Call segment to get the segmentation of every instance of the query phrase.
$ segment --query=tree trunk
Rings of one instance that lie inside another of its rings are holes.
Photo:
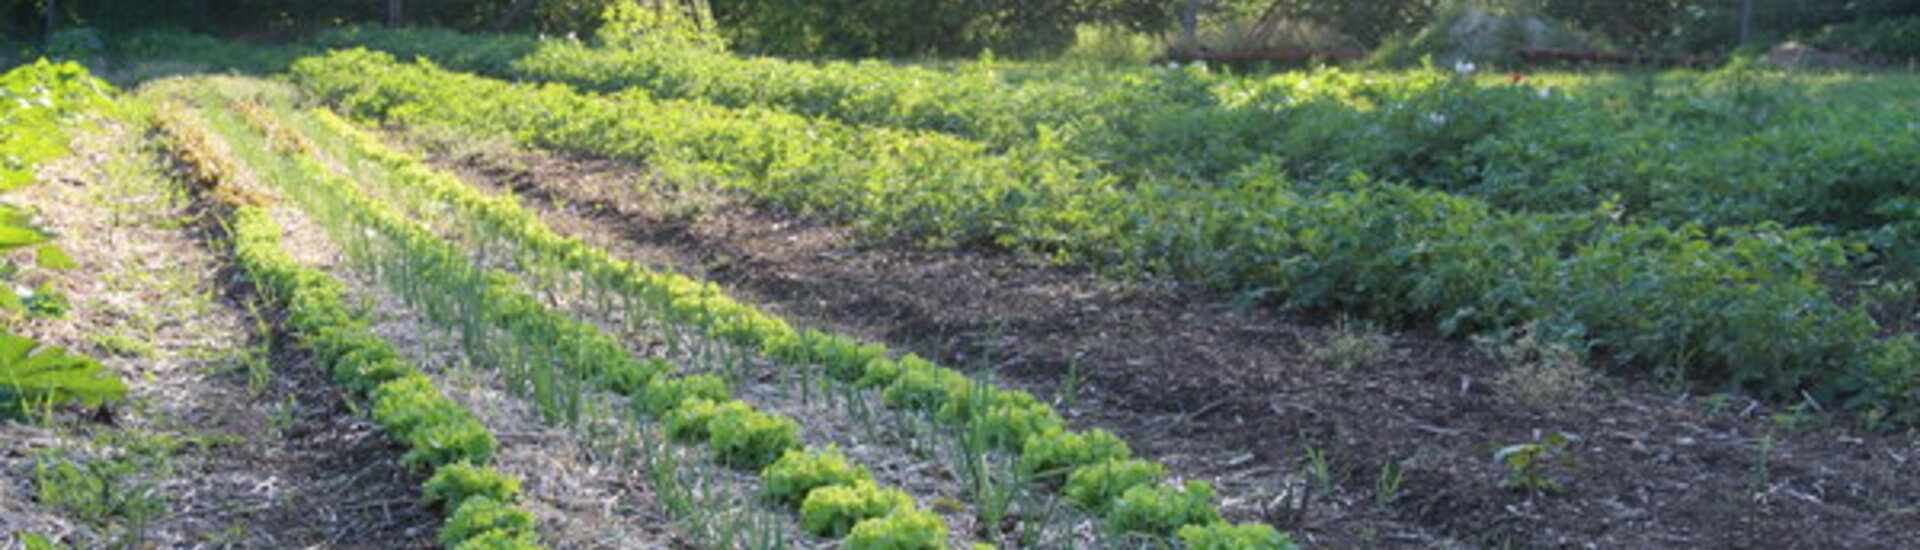
[[[387,0],[387,26],[391,28],[398,28],[402,26],[404,22],[403,15],[403,0]]]
[[[509,10],[496,27],[496,31],[501,32],[506,32],[512,29],[518,22],[536,3],[534,0],[514,0]]]
[[[1182,24],[1182,35],[1181,48],[1194,48],[1197,37],[1197,21],[1201,0],[1187,0],[1181,14]]]
[[[57,0],[46,0],[46,7],[44,15],[44,40],[50,43],[53,37],[56,27],[58,17]]]
[[[1745,46],[1752,40],[1751,30],[1751,26],[1754,4],[1754,0],[1743,0],[1740,14],[1739,27],[1739,34],[1740,48]]]

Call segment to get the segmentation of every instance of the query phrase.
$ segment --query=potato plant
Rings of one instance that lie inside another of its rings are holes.
[[[1354,173],[1303,178],[1297,168],[1275,159],[1236,163],[1224,186],[1157,178],[1121,185],[1071,156],[1041,161],[1023,155],[996,155],[978,143],[887,128],[857,128],[768,110],[666,100],[635,92],[601,95],[499,81],[395,62],[382,54],[351,50],[299,62],[294,80],[358,116],[514,136],[533,144],[647,162],[671,178],[741,189],[771,205],[841,220],[855,227],[939,244],[986,243],[1125,272],[1165,275],[1229,291],[1262,290],[1277,305],[1308,311],[1342,311],[1390,324],[1428,324],[1460,336],[1542,322],[1567,327],[1610,364],[1669,373],[1701,383],[1738,385],[1772,397],[1811,396],[1883,419],[1905,421],[1915,416],[1916,340],[1884,333],[1873,319],[1827,284],[1828,278],[1906,247],[1870,245],[1815,227],[1755,217],[1723,224],[1658,223],[1625,216],[1621,205],[1596,203],[1569,210],[1506,209],[1470,193]],[[812,343],[693,282],[669,282],[631,271],[627,276],[667,288],[664,309],[728,341],[787,350]],[[1444,81],[1415,82],[1407,89],[1354,93],[1422,105],[1536,103],[1501,90],[1474,92]],[[1421,129],[1422,119],[1359,113],[1355,125],[1379,115],[1383,127],[1405,126],[1418,143],[1473,143],[1472,131]],[[585,273],[632,269],[595,253],[552,254]],[[1359,158],[1420,159],[1421,170],[1452,152],[1388,148]],[[564,246],[546,230],[518,228],[529,248]],[[495,226],[526,217],[486,205]],[[900,391],[896,397],[936,406],[940,396]],[[901,371],[923,390],[928,375]],[[1364,146],[1374,140],[1343,140],[1335,146]],[[844,376],[851,364],[837,361],[832,368]],[[1492,129],[1504,122],[1474,119]],[[1447,124],[1470,118],[1455,112]]]
[[[0,193],[33,184],[36,170],[45,163],[68,153],[68,143],[80,121],[91,115],[109,114],[114,109],[113,88],[74,62],[50,63],[43,59],[0,73]],[[128,390],[119,377],[91,358],[0,329],[0,419],[24,416],[31,412],[69,404],[96,406],[123,398]],[[0,261],[0,279],[8,288],[0,289],[0,315],[10,319],[61,316],[66,306],[61,294],[45,284],[31,289],[13,281],[24,269],[61,270],[81,268],[54,241],[55,235],[35,225],[33,211],[0,201],[0,253],[32,247],[32,262]]]

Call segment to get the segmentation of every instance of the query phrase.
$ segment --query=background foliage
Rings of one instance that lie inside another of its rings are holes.
[[[1077,28],[1089,25],[1160,36],[1177,29],[1186,0],[645,0],[639,3],[710,7],[724,35],[736,49],[769,54],[841,57],[972,56],[989,50],[1004,56],[1052,55],[1073,45]],[[1412,36],[1465,9],[1531,14],[1606,38],[1613,45],[1641,50],[1723,53],[1740,47],[1741,0],[1200,0],[1203,24],[1238,29],[1270,12],[1283,19],[1331,32],[1347,43],[1373,48]],[[174,27],[195,32],[283,39],[331,25],[385,23],[390,0],[59,0],[56,27],[87,26],[111,33],[155,27]],[[1752,0],[1751,36],[1756,45],[1796,39],[1835,49],[1856,49],[1894,59],[1912,58],[1920,42],[1920,0]],[[619,0],[400,0],[406,25],[444,27],[465,31],[503,31],[588,36],[600,26],[600,15]],[[0,31],[14,42],[45,38],[44,0],[0,0]]]

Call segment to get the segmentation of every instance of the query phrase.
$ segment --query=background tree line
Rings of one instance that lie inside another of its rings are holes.
[[[1705,52],[1724,51],[1739,45],[1743,22],[1755,42],[1834,35],[1833,28],[1894,44],[1920,43],[1920,0],[643,0],[707,3],[731,44],[740,49],[760,53],[838,56],[966,56],[989,50],[1008,55],[1042,55],[1057,52],[1073,43],[1076,26],[1097,25],[1150,34],[1170,33],[1179,27],[1183,10],[1195,6],[1208,20],[1257,19],[1271,12],[1333,30],[1359,44],[1374,47],[1432,24],[1438,15],[1461,6],[1525,11],[1608,37],[1615,44],[1636,49]],[[289,37],[329,25],[394,23],[446,27],[461,30],[591,34],[609,0],[0,0],[0,31],[17,41],[45,37],[47,27],[89,27],[111,34],[144,28],[167,27],[220,35],[262,38]]]

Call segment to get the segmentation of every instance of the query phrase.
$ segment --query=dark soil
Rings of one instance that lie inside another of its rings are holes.
[[[195,428],[240,436],[245,443],[216,449],[200,460],[194,471],[180,472],[185,492],[213,494],[214,498],[188,499],[167,518],[186,540],[221,540],[245,548],[351,548],[380,549],[437,548],[434,536],[444,518],[421,503],[420,488],[426,477],[399,464],[404,449],[369,422],[318,360],[280,327],[285,313],[266,306],[246,275],[228,263],[218,274],[227,307],[248,312],[275,329],[256,338],[269,338],[271,381],[264,392],[248,391],[243,373],[230,373],[192,388],[197,406],[191,417]],[[208,248],[224,251],[228,240],[214,211],[194,210],[196,234]]]
[[[250,398],[243,388],[204,388],[200,393],[208,405],[195,412],[195,428],[240,436],[244,443],[213,449],[178,474],[179,503],[166,520],[184,541],[223,541],[245,548],[341,548],[374,549],[437,548],[432,537],[443,520],[439,514],[421,505],[419,488],[425,477],[398,464],[402,450],[352,408],[313,357],[285,338],[276,338],[272,360],[276,372],[272,390]],[[219,410],[236,403],[254,409],[276,406],[292,407],[292,414],[280,421]]]
[[[1633,373],[1610,373],[1596,389],[1531,407],[1495,382],[1505,369],[1471,345],[1416,332],[1392,333],[1392,349],[1382,360],[1348,369],[1325,366],[1310,355],[1341,332],[1332,320],[1242,305],[1232,297],[1159,282],[1116,282],[1085,271],[1042,265],[995,250],[924,250],[900,244],[859,242],[838,228],[762,210],[731,197],[666,191],[642,169],[606,160],[428,143],[441,165],[484,187],[516,191],[555,228],[636,259],[719,282],[732,292],[802,324],[852,333],[932,357],[1054,398],[1077,424],[1115,430],[1146,456],[1169,462],[1179,474],[1216,481],[1230,517],[1270,521],[1313,548],[1509,547],[1542,548],[1913,548],[1920,533],[1920,477],[1910,473],[1920,453],[1916,437],[1853,429],[1847,416],[1818,413],[1774,416],[1783,409],[1732,395],[1706,399],[1661,387]],[[1559,490],[1507,490],[1515,471],[1493,460],[1497,447],[1542,441],[1556,432],[1575,438],[1550,450],[1539,475]],[[1399,491],[1380,491],[1383,470],[1405,473]],[[1059,391],[1069,383],[1081,389],[1068,397]]]

